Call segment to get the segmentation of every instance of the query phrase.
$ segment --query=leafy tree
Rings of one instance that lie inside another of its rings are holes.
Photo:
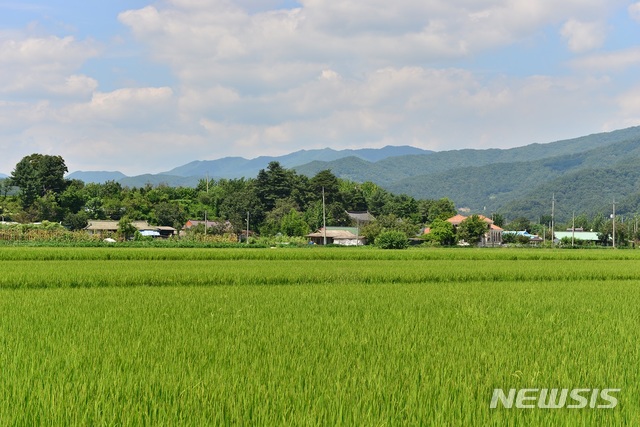
[[[492,220],[494,221],[494,225],[495,225],[502,228],[503,227],[505,223],[505,219],[503,215],[498,213],[493,213],[492,216]]]
[[[509,223],[507,226],[510,230],[519,231],[524,231],[531,232],[531,223],[529,219],[524,217],[519,217]]]
[[[381,215],[373,221],[362,228],[361,233],[366,238],[368,242],[374,242],[377,237],[382,233],[386,231],[398,231],[403,232],[406,238],[416,235],[419,230],[419,226],[413,222],[396,216],[392,214],[390,215]]]
[[[340,180],[340,192],[342,196],[344,206],[347,211],[367,211],[368,208],[364,192],[361,185],[350,181]]]
[[[63,218],[62,224],[67,228],[72,231],[84,229],[88,224],[88,220],[89,218],[87,212],[81,211],[77,213],[69,213]]]
[[[456,235],[454,226],[450,222],[437,218],[431,223],[430,228],[430,232],[424,237],[428,240],[439,243],[441,245],[449,246],[456,244]]]
[[[418,203],[418,212],[421,218],[421,222],[426,223],[430,223],[437,219],[445,220],[456,215],[456,211],[454,203],[449,198],[442,198],[437,200],[433,200],[429,199],[425,200],[420,200]]]
[[[184,225],[186,221],[186,215],[181,205],[175,202],[163,201],[154,206],[153,212],[158,225],[167,226],[171,226],[177,229],[181,229]]]
[[[376,246],[382,249],[406,249],[409,243],[406,234],[400,231],[388,230],[390,231],[385,231],[379,234],[375,241]]]
[[[393,214],[399,217],[405,218],[409,218],[414,216],[418,214],[418,205],[415,199],[405,194],[403,194],[396,196],[390,196],[388,201],[383,211],[388,214]]]
[[[385,206],[388,202],[391,196],[387,191],[382,189],[378,187],[376,187],[371,191],[370,196],[366,197],[367,201],[368,209],[371,214],[377,217],[388,213],[385,208]]]
[[[50,221],[57,222],[61,220],[63,211],[57,202],[55,194],[50,191],[45,194],[44,196],[36,198],[29,210],[32,218],[42,221]]]
[[[316,197],[321,197],[323,189],[324,187],[325,201],[326,204],[341,203],[340,183],[337,177],[329,170],[324,170],[319,172],[310,180],[309,184],[312,192],[318,196]]]
[[[457,229],[458,239],[466,242],[470,244],[475,244],[480,242],[482,238],[488,230],[488,224],[477,215],[472,215],[461,222]]]
[[[10,184],[19,187],[22,204],[26,208],[32,205],[38,197],[43,197],[49,192],[57,194],[63,191],[67,185],[64,176],[68,170],[62,157],[38,154],[32,154],[23,158],[16,166],[10,177]]]
[[[84,191],[84,183],[79,180],[70,180],[65,190],[58,196],[60,207],[68,213],[75,213],[80,211],[84,206],[88,198]]]
[[[137,231],[136,227],[132,224],[130,219],[127,217],[122,217],[118,223],[118,233],[122,236],[124,240],[127,240],[134,235]]]
[[[283,168],[278,161],[273,161],[269,163],[267,170],[261,169],[257,175],[255,187],[256,194],[264,208],[265,211],[270,211],[275,207],[277,199],[283,199],[289,197],[292,191],[293,185],[293,173]]]
[[[277,200],[275,208],[267,213],[264,223],[260,229],[260,233],[263,235],[274,235],[278,233],[286,234],[282,229],[282,224],[283,218],[287,216],[292,211],[297,211],[299,206],[290,198]]]
[[[291,209],[290,212],[283,217],[280,224],[280,232],[287,236],[303,236],[309,233],[309,228],[307,224],[304,220],[302,215],[297,211],[295,209]]]

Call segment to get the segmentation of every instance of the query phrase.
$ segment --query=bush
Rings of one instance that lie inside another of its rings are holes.
[[[382,249],[403,249],[408,248],[409,242],[405,233],[400,231],[386,231],[379,234],[375,241],[376,246]]]

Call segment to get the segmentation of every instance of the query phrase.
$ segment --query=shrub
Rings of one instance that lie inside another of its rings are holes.
[[[376,246],[382,249],[404,249],[408,247],[409,243],[407,237],[405,233],[400,231],[386,231],[379,234],[375,241]]]

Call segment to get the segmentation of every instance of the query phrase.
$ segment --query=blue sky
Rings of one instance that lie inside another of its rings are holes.
[[[119,170],[127,174],[158,173],[191,161],[231,156],[279,155],[298,150],[330,147],[336,149],[410,145],[433,150],[522,146],[640,125],[640,2],[617,0],[394,0],[217,0],[7,1],[0,0],[0,163],[0,171],[8,174],[22,157],[35,152],[63,155],[70,170]]]

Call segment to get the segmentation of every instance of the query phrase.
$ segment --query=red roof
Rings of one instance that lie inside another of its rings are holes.
[[[460,214],[458,214],[446,220],[448,222],[456,226],[468,218]],[[477,215],[480,219],[489,224],[491,229],[493,230],[497,230],[501,231],[503,229],[493,224],[493,220],[483,215]]]

